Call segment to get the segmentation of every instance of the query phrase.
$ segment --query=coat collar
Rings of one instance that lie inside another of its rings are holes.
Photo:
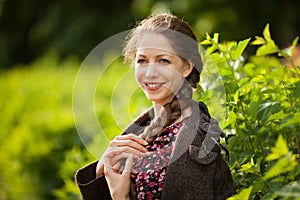
[[[172,162],[179,158],[183,153],[187,151],[190,145],[194,140],[197,134],[199,127],[203,130],[208,130],[207,125],[210,121],[210,119],[204,112],[199,109],[199,103],[190,99],[189,106],[185,108],[182,112],[183,124],[179,131],[175,142],[173,151],[171,155],[170,162]],[[152,107],[142,114],[124,130],[122,134],[128,134],[132,133],[138,135],[142,133],[147,125],[150,123],[151,117],[153,115],[154,111],[153,107]]]
[[[217,152],[223,147],[219,143],[220,137],[224,137],[224,134],[220,128],[217,120],[211,118],[207,110],[206,111],[203,109],[207,109],[204,103],[194,101],[190,99],[189,106],[182,110],[183,125],[179,130],[169,162],[171,163],[178,159],[182,154],[188,150],[190,154],[202,164],[207,164],[212,162],[215,158],[214,152],[213,150],[217,144]],[[142,133],[147,125],[149,124],[153,115],[154,111],[153,107],[152,107],[142,114],[124,130],[122,134],[127,134],[132,133],[138,135]],[[206,134],[201,135],[201,132]]]

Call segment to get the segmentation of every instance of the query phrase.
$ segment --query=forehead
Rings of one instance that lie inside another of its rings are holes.
[[[154,50],[172,54],[176,53],[172,46],[170,41],[164,36],[161,34],[150,32],[148,32],[143,34],[139,42],[137,49],[137,53],[140,52],[151,50]]]

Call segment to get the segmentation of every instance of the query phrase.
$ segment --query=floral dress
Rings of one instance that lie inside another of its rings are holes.
[[[173,147],[173,144],[176,138],[177,134],[179,130],[183,123],[181,122],[170,125],[163,130],[161,135],[154,140],[152,144],[148,147],[149,155],[145,156],[138,162],[134,165],[134,169],[138,172],[136,174],[132,174],[131,180],[133,182],[136,194],[136,198],[140,200],[145,199],[149,200],[160,199],[166,173],[167,167]]]

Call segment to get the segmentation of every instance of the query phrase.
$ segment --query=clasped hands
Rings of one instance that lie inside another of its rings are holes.
[[[145,148],[148,144],[147,142],[138,136],[133,134],[124,135],[116,136],[110,143],[107,149],[101,158],[97,165],[96,172],[96,177],[105,176],[112,198],[120,200],[125,199],[129,199],[130,183],[130,176],[131,172],[134,172],[133,165],[137,161],[142,157],[147,154],[148,150]]]

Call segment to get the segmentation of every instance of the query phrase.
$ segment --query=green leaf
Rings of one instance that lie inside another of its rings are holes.
[[[257,114],[257,118],[261,120],[264,124],[267,121],[270,116],[280,111],[280,103],[278,102],[265,102],[260,104],[259,109]]]
[[[208,40],[203,40],[203,41],[199,43],[202,45],[211,45],[211,42]]]
[[[230,125],[230,124],[234,124],[236,121],[236,115],[233,111],[229,111],[228,117],[226,121],[225,122],[224,126],[223,127],[224,129]]]
[[[239,170],[239,171],[243,172],[252,173],[256,174],[259,173],[259,165],[255,165],[253,159],[253,157],[251,157],[251,160],[249,164],[249,162],[245,164],[243,164]]]
[[[216,43],[218,43],[219,39],[219,33],[214,33],[213,41]]]
[[[279,50],[277,46],[273,40],[269,40],[271,41],[266,41],[268,42],[264,45],[258,48],[256,54],[258,56],[263,56],[273,54],[278,52]]]
[[[282,50],[281,50],[279,55],[281,56],[288,57],[292,57],[295,49],[298,42],[299,37],[296,37],[293,41],[291,46],[286,48]]]
[[[296,86],[294,90],[293,96],[296,98],[299,98],[300,96],[300,82],[298,82],[294,85]]]
[[[264,27],[263,34],[264,38],[268,41],[268,40],[272,40],[271,37],[270,31],[269,28],[269,24],[266,24],[265,29]]]
[[[206,32],[205,40],[199,43],[202,45],[211,45],[212,44],[210,35],[207,33]]]
[[[289,115],[285,113],[283,113],[285,112],[281,110],[281,111],[272,115],[268,118],[268,122],[274,121],[278,122],[279,120],[279,122],[283,119]]]
[[[206,32],[206,38],[207,40],[211,40],[211,38],[209,34],[209,33]]]
[[[264,29],[263,32],[263,34],[264,38],[260,37],[256,37],[256,40],[251,43],[254,45],[262,45],[257,49],[256,54],[258,56],[263,56],[271,54],[277,53],[280,51],[278,47],[275,43],[273,39],[272,41],[271,35],[269,29],[269,24],[267,24]]]
[[[295,161],[295,157],[296,156],[292,155],[292,159],[288,159],[287,157],[284,157],[278,160],[270,170],[266,172],[264,178],[263,176],[263,180],[267,180],[279,175],[293,170],[297,164],[297,161]]]
[[[279,56],[287,57],[291,57],[293,53],[292,53],[294,49],[294,48],[295,47],[292,46],[288,47],[284,49],[279,52]]]
[[[249,187],[240,191],[238,194],[232,197],[227,198],[227,200],[245,200],[249,199],[250,193],[251,195],[252,187],[253,186]]]
[[[296,47],[297,43],[298,43],[299,37],[297,37],[293,40],[292,45],[292,46]]]
[[[253,45],[264,45],[266,42],[264,38],[262,37],[256,36],[254,41],[250,43]]]
[[[271,148],[271,152],[266,158],[267,162],[268,161],[274,160],[287,155],[289,151],[288,148],[287,144],[282,135],[279,135],[279,136],[275,145],[276,146]]]
[[[285,127],[291,126],[297,124],[299,124],[300,122],[300,111],[292,114],[291,114],[283,119],[282,121],[284,121],[279,125],[279,129],[281,129]]]
[[[250,38],[243,40],[238,42],[238,43],[237,47],[236,45],[231,48],[230,52],[230,56],[234,61],[238,59],[242,54],[247,46],[251,38]]]

